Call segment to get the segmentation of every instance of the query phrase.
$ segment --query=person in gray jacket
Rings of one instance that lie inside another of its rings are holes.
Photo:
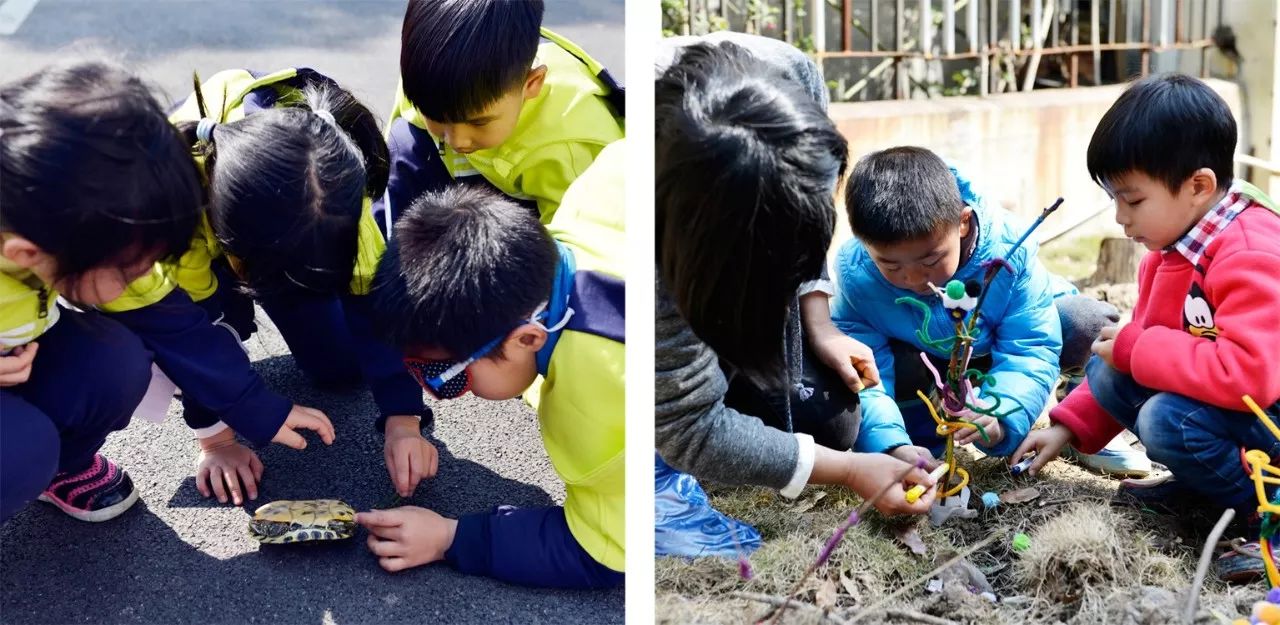
[[[870,350],[834,328],[827,308],[831,287],[823,269],[836,218],[833,193],[847,162],[847,144],[826,115],[826,94],[819,72],[808,58],[787,44],[749,35],[719,33],[703,38],[672,38],[661,43],[655,95],[656,135],[656,215],[657,261],[655,346],[656,442],[660,458],[676,469],[717,483],[764,485],[796,498],[806,484],[843,484],[865,498],[888,486],[892,489],[876,503],[883,513],[923,513],[932,505],[932,491],[912,504],[905,501],[903,488],[933,482],[924,470],[914,468],[903,483],[890,486],[909,465],[889,455],[852,453],[859,422],[857,390],[879,382]]]

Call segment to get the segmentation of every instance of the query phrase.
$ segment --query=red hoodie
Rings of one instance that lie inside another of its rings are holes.
[[[1115,340],[1113,355],[1116,369],[1133,377],[1137,383],[1152,390],[1175,393],[1231,411],[1248,411],[1241,398],[1248,393],[1260,406],[1269,406],[1280,400],[1280,216],[1268,208],[1269,200],[1249,184],[1243,187],[1250,204],[1211,239],[1195,264],[1178,251],[1151,251],[1142,259],[1138,277],[1138,297],[1131,323],[1123,327]],[[1086,381],[1050,412],[1051,421],[1065,425],[1076,438],[1075,448],[1084,453],[1095,453],[1124,428],[1095,401]]]

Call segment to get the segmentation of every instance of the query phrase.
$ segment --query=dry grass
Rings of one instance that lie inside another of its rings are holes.
[[[1201,512],[1183,511],[1178,515],[1112,502],[1117,482],[1061,461],[1050,464],[1038,479],[1012,478],[997,459],[965,457],[962,461],[973,475],[974,496],[991,489],[998,492],[1034,485],[1041,493],[1039,499],[1023,504],[1003,504],[970,520],[957,520],[935,529],[922,519],[889,519],[873,514],[849,532],[826,566],[815,573],[797,595],[798,600],[828,608],[835,619],[846,620],[888,594],[917,579],[954,554],[997,532],[1004,536],[974,553],[967,560],[987,577],[1002,601],[993,605],[952,582],[943,593],[909,592],[890,607],[967,623],[1165,623],[1178,621],[1202,538],[1213,518]],[[657,616],[660,623],[751,623],[769,611],[769,605],[735,596],[737,592],[782,597],[808,566],[832,531],[860,501],[847,490],[834,487],[811,489],[793,504],[760,487],[708,487],[714,506],[757,527],[765,544],[751,556],[754,579],[742,581],[733,560],[662,558],[656,564]],[[1200,623],[1220,622],[1213,614],[1229,617],[1246,613],[1252,600],[1259,599],[1261,586],[1229,589],[1211,578],[1202,593]],[[895,529],[914,524],[929,549],[925,556],[915,556],[895,539]],[[824,622],[819,610],[789,610],[783,622],[793,625]],[[1019,554],[1012,550],[1010,538],[1018,531],[1031,536],[1031,548]],[[879,611],[859,619],[858,623],[907,622]],[[804,510],[819,492],[826,494],[809,509]]]

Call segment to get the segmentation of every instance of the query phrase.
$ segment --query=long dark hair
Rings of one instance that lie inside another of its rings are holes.
[[[687,48],[656,82],[656,231],[658,272],[681,314],[695,332],[723,360],[760,385],[778,384],[785,369],[782,334],[792,299],[801,283],[819,276],[832,236],[836,217],[833,192],[847,162],[847,145],[819,104],[800,85],[778,71],[770,71],[743,48],[728,42],[717,45],[699,44]]]
[[[143,82],[123,67],[102,61],[70,61],[51,66],[0,88],[0,231],[12,232],[31,241],[54,258],[59,279],[73,279],[92,269],[112,266],[122,268],[157,259],[178,256],[188,247],[202,205],[198,172],[189,151]]]
[[[234,122],[217,124],[209,142],[197,141],[195,121],[178,124],[191,146],[204,155],[209,183],[210,220],[216,236],[226,251],[242,260],[248,291],[257,294],[298,289],[322,293],[343,293],[350,283],[358,246],[359,221],[365,197],[378,198],[385,190],[389,172],[387,147],[372,113],[346,90],[308,70],[299,70],[304,82],[297,97],[283,98],[277,106],[259,111]],[[202,116],[217,118],[221,111],[208,112],[197,78],[196,96]]]

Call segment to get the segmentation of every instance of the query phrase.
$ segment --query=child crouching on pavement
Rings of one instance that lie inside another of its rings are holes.
[[[1198,499],[1251,516],[1257,506],[1254,487],[1241,464],[1241,448],[1280,453],[1280,444],[1242,402],[1246,394],[1274,415],[1280,395],[1280,327],[1274,318],[1280,303],[1280,219],[1270,199],[1257,188],[1233,177],[1232,168],[1238,128],[1226,103],[1206,84],[1181,74],[1147,76],[1130,86],[1099,122],[1087,151],[1091,177],[1116,200],[1116,220],[1130,237],[1150,250],[1139,266],[1137,299],[1131,324],[1104,329],[1086,369],[1087,381],[1050,412],[1052,427],[1030,433],[1013,457],[1039,451],[1029,470],[1035,473],[1069,443],[1089,452],[1127,426],[1143,442],[1151,459],[1167,466],[1173,475],[1160,483],[1124,489],[1141,501]],[[1223,579],[1240,580],[1261,574],[1263,561],[1231,552],[1218,561]]]
[[[427,391],[440,400],[459,397],[469,390],[488,400],[506,400],[522,395],[535,406],[548,455],[567,488],[564,507],[513,509],[504,507],[451,520],[423,508],[407,507],[358,514],[357,522],[370,529],[369,546],[389,572],[444,559],[459,570],[525,585],[570,588],[602,588],[620,585],[624,578],[624,286],[620,250],[625,249],[623,199],[624,141],[608,146],[568,191],[551,224],[544,227],[533,213],[516,209],[512,200],[481,186],[457,186],[421,196],[397,223],[396,242],[384,257],[375,281],[376,308],[388,337],[407,352],[406,365]]]

